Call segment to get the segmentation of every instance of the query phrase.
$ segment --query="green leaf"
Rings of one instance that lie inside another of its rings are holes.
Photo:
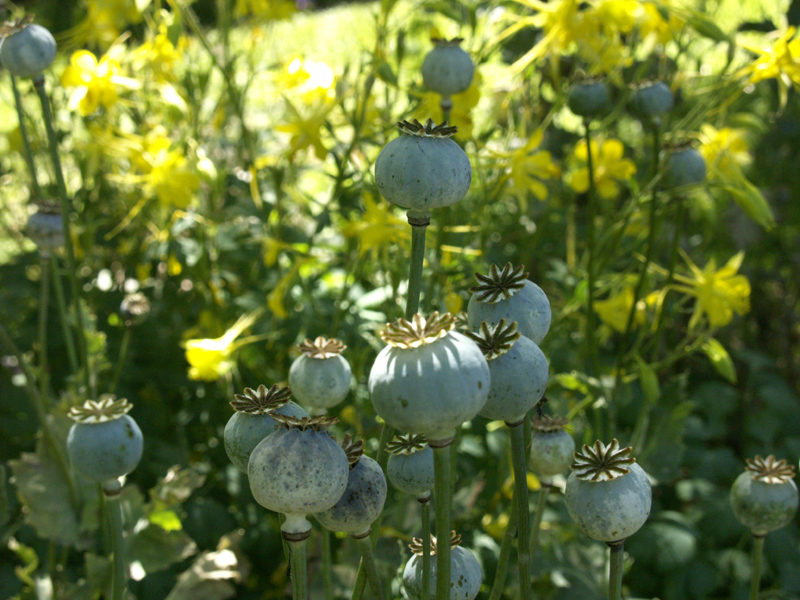
[[[17,489],[20,500],[27,508],[25,520],[35,528],[40,536],[60,544],[69,546],[76,545],[79,540],[79,519],[77,513],[73,510],[68,481],[56,462],[48,456],[38,453],[23,453],[19,460],[10,460],[9,464],[14,474],[13,482]]]
[[[710,360],[716,372],[731,384],[735,384],[737,380],[736,375],[735,367],[731,358],[726,349],[715,338],[709,338],[701,347],[702,350]]]
[[[175,512],[171,510],[159,510],[152,512],[149,516],[149,521],[154,524],[157,525],[168,532],[173,531],[178,531],[182,529],[182,525],[181,521]]]
[[[688,20],[689,25],[702,36],[717,42],[731,42],[730,37],[722,31],[718,25],[714,21],[704,14],[692,11]]]
[[[167,473],[150,492],[151,500],[157,511],[178,505],[186,501],[194,491],[203,485],[205,481],[205,473],[209,468],[201,463],[183,469],[177,465],[170,468]]]
[[[234,596],[236,591],[230,580],[238,580],[240,576],[238,561],[235,553],[229,549],[224,549],[217,551],[204,553],[195,560],[189,569],[180,575],[175,586],[168,595],[166,600],[225,600]]]
[[[196,545],[184,531],[166,531],[161,527],[148,521],[145,527],[141,527],[141,521],[135,528],[131,538],[128,550],[128,562],[139,562],[145,574],[165,569],[174,563],[181,561],[194,554],[197,550]]]
[[[658,377],[654,370],[640,356],[636,355],[635,358],[637,364],[637,368],[639,372],[640,383],[648,405],[653,406],[657,403],[661,395],[660,387]]]
[[[720,187],[732,195],[734,200],[746,214],[758,224],[766,229],[770,229],[775,226],[775,221],[773,212],[768,202],[759,189],[754,185],[742,174],[735,170],[736,184],[721,183]]]
[[[378,78],[385,82],[396,86],[398,82],[397,76],[389,63],[385,61],[381,61],[376,68],[376,74]]]

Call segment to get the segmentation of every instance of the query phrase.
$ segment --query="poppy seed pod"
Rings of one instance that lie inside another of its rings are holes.
[[[390,456],[387,465],[387,474],[392,484],[402,491],[422,500],[429,498],[435,482],[434,471],[434,459],[432,447],[428,446],[424,436],[410,434],[405,436],[397,435],[385,446]]]
[[[0,46],[0,61],[9,72],[18,77],[35,78],[51,65],[55,57],[57,48],[55,40],[49,30],[39,24],[29,24],[28,19],[25,19],[9,28],[11,32],[4,37]]]
[[[607,84],[603,81],[591,80],[579,82],[572,85],[569,90],[567,100],[567,105],[573,113],[586,119],[590,119],[598,117],[604,114],[608,111],[611,100],[611,95]]]
[[[567,471],[572,462],[575,449],[575,443],[573,438],[564,428],[567,420],[546,417],[533,420],[532,425],[533,435],[530,448],[530,466],[532,470],[542,475],[549,476],[561,474]]]
[[[460,546],[460,537],[451,531],[450,547],[450,577],[449,600],[474,600],[479,593],[483,576],[480,564],[472,552]],[[409,546],[414,554],[407,563],[403,571],[403,588],[406,596],[412,600],[422,600],[435,597],[436,588],[436,561],[431,561],[431,568],[429,589],[427,594],[423,594],[422,581],[422,555],[423,551],[422,540],[418,538],[413,538],[413,542]],[[436,555],[437,545],[437,539],[431,535],[431,546],[432,554]]]
[[[730,501],[737,520],[751,530],[754,535],[762,536],[772,531],[783,527],[791,521],[798,509],[798,489],[793,480],[795,473],[794,467],[787,464],[785,460],[777,460],[771,455],[765,459],[759,456],[752,460],[748,459],[746,471],[739,475],[733,484],[730,494]]]
[[[331,408],[342,402],[350,391],[352,373],[349,363],[341,354],[346,347],[340,340],[318,337],[314,340],[307,339],[299,345],[300,355],[292,363],[289,373],[289,384],[295,398],[304,405],[314,408]]]
[[[463,40],[459,38],[447,39],[433,38],[432,42],[436,45],[425,57],[421,69],[424,83],[427,88],[447,98],[464,91],[470,86],[474,75],[474,64],[469,54],[461,48],[460,44]]]
[[[631,96],[630,103],[632,112],[638,117],[644,121],[657,124],[661,116],[671,111],[674,105],[674,96],[670,88],[663,81],[649,81],[637,86],[634,90]]]
[[[684,146],[670,151],[667,157],[665,169],[663,178],[664,186],[671,189],[684,187],[694,185],[701,183],[706,179],[707,169],[705,159],[699,151],[691,147]]]

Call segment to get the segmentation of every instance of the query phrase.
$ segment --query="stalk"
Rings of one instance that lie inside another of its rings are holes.
[[[518,520],[518,563],[520,583],[520,600],[530,600],[531,596],[530,563],[530,517],[527,482],[527,463],[525,459],[525,451],[524,430],[521,422],[511,424],[507,422],[511,439],[512,460],[515,488],[515,502],[517,506]]]
[[[423,598],[420,600],[429,600],[430,578],[430,563],[431,549],[429,504],[430,494],[424,498],[418,498],[421,508],[422,530],[423,551],[422,560],[422,590]]]
[[[323,577],[324,596],[325,600],[333,600],[332,579],[331,575],[332,571],[331,548],[330,532],[327,528],[322,528],[322,555]]]
[[[591,152],[590,122],[587,118],[584,123],[585,134],[584,138],[587,150],[588,187],[587,196],[587,244],[588,248],[587,269],[587,321],[586,338],[590,370],[590,374],[594,375],[596,371],[595,366],[597,352],[595,334],[594,293],[595,231],[595,191],[593,158]]]
[[[71,208],[58,150],[58,140],[53,124],[53,118],[49,100],[45,88],[45,78],[41,76],[34,80],[34,86],[39,96],[42,107],[42,111],[48,138],[48,143],[60,197],[62,220],[67,261],[67,266],[75,317],[75,321],[78,333],[78,349],[84,364],[84,375],[86,387],[91,396],[95,396],[86,344],[85,329],[80,301],[81,296],[77,278],[77,271],[75,253],[72,241],[70,221]]]
[[[614,542],[606,542],[610,549],[609,589],[608,600],[621,600],[622,583],[623,573],[624,543],[625,539]]]
[[[126,360],[131,337],[131,326],[126,325],[124,330],[117,362],[109,389],[109,394],[114,394],[119,383],[123,366]]]
[[[293,600],[308,600],[307,546],[307,539],[310,535],[311,529],[307,531],[294,534],[282,532],[284,540],[288,543],[290,550],[290,563],[292,587],[292,594]]]
[[[49,308],[49,284],[51,265],[51,258],[49,253],[42,253],[40,257],[41,265],[40,296],[39,302],[38,327],[39,360],[40,368],[40,383],[41,393],[44,399],[48,398],[49,381],[47,348],[47,320]]]
[[[122,487],[118,479],[113,479],[103,483],[102,487],[109,519],[112,546],[111,550],[112,556],[112,589],[111,600],[123,600],[127,584],[126,580],[122,515],[120,497]]]
[[[410,319],[418,312],[419,306],[419,300],[422,284],[422,274],[425,250],[425,238],[426,230],[430,222],[430,215],[417,216],[417,211],[408,211],[408,221],[412,228],[411,261],[408,288],[408,294],[405,315],[405,319]]]
[[[61,277],[56,267],[53,271],[53,282],[57,303],[64,341],[66,348],[68,361],[70,366],[71,373],[77,373],[78,369],[78,364],[73,336],[68,321],[68,312]]]
[[[749,600],[758,600],[759,594],[761,572],[764,541],[764,535],[753,535],[753,545],[751,557],[751,582]]]
[[[361,557],[361,562],[364,566],[367,578],[375,596],[380,600],[384,600],[384,596],[374,556],[372,545],[368,531],[360,537],[352,536],[356,541]]]
[[[453,106],[453,102],[451,97],[447,97],[443,96],[440,102],[440,107],[443,115],[442,122],[450,122],[451,115],[451,111]]]
[[[540,478],[541,486],[538,497],[534,523],[532,527],[531,534],[530,550],[532,557],[538,546],[539,536],[544,508],[545,508],[546,504],[547,495],[550,489],[551,485],[549,481],[547,482]]]
[[[513,542],[515,536],[517,531],[518,513],[518,506],[516,502],[512,502],[509,520],[506,526],[501,545],[497,568],[494,581],[490,593],[489,600],[500,600],[503,593],[507,576]]]
[[[16,77],[11,73],[11,82],[19,124],[20,132],[24,147],[24,155],[31,177],[31,186],[34,198],[38,199],[42,198],[37,176],[37,172],[35,163],[25,122],[21,98],[16,81]]]
[[[435,528],[437,541],[436,568],[437,573],[436,582],[436,600],[449,600],[451,563],[450,534],[450,518],[451,498],[449,480],[450,482],[450,454],[448,446],[452,443],[453,437],[443,440],[429,440],[429,444],[432,448],[434,453],[434,466],[435,486],[434,490],[435,512]]]

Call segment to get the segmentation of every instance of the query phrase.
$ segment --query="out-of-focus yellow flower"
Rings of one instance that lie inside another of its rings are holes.
[[[797,28],[791,25],[784,33],[779,35],[770,48],[761,48],[742,43],[741,46],[760,56],[754,62],[738,72],[740,76],[749,75],[749,82],[754,84],[767,79],[776,79],[779,87],[781,107],[785,106],[788,96],[788,91],[790,87],[800,88],[800,39],[793,39]],[[774,31],[766,37],[770,38],[778,35],[779,31]]]
[[[234,366],[231,356],[238,347],[256,339],[250,338],[237,342],[237,338],[247,329],[255,323],[259,313],[252,313],[241,317],[221,337],[212,339],[189,339],[184,342],[186,360],[190,363],[189,376],[192,380],[214,381],[228,374]]]
[[[479,104],[481,85],[483,80],[480,72],[476,71],[469,87],[464,91],[451,97],[453,104],[450,114],[449,124],[459,128],[454,138],[464,141],[472,138],[473,126],[472,111]],[[425,93],[422,97],[422,102],[418,110],[418,120],[423,123],[430,117],[437,124],[442,122],[444,118],[441,106],[441,94],[431,91]]]
[[[139,83],[135,80],[120,75],[121,68],[118,62],[106,55],[102,57],[99,62],[94,54],[85,50],[79,50],[72,54],[69,64],[62,74],[61,80],[64,87],[76,87],[70,96],[69,108],[73,110],[77,108],[81,115],[87,116],[97,110],[101,106],[108,110],[116,104],[118,97],[118,88],[134,89],[139,87]]]
[[[85,0],[87,13],[84,19],[75,27],[65,33],[71,43],[80,46],[90,45],[104,49],[110,46],[130,24],[141,22],[142,14],[138,7],[140,3],[135,0]]]
[[[721,269],[716,269],[716,261],[712,258],[702,270],[685,254],[684,257],[692,274],[688,276],[675,273],[674,278],[681,283],[673,287],[697,298],[695,309],[689,324],[690,328],[695,326],[705,314],[712,328],[724,326],[732,320],[734,313],[743,315],[750,311],[749,299],[751,288],[749,280],[743,275],[737,274],[745,254],[740,252],[735,255]]]
[[[497,540],[502,540],[509,522],[509,513],[503,512],[496,518],[489,514],[485,514],[481,522],[485,532]]]
[[[179,148],[173,148],[173,143],[166,135],[163,128],[156,127],[145,138],[137,138],[138,144],[134,145],[130,155],[131,163],[144,174],[143,181],[147,190],[157,196],[161,205],[185,208],[191,203],[200,184],[200,177]]]
[[[619,192],[619,183],[629,180],[636,172],[635,164],[629,159],[623,158],[624,146],[619,140],[612,139],[603,141],[599,146],[595,140],[591,140],[591,153],[594,172],[594,184],[598,194],[604,198],[615,198]],[[588,166],[582,166],[567,175],[567,184],[578,193],[583,193],[589,190],[589,173]],[[573,154],[574,159],[583,164],[587,164],[588,158],[587,146],[585,140],[581,140],[576,144]]]
[[[270,20],[286,19],[292,16],[297,10],[297,6],[293,0],[237,0],[234,9],[234,17],[239,17],[252,15],[258,17]]]
[[[135,50],[133,55],[134,65],[137,69],[149,68],[157,81],[171,81],[175,80],[174,67],[175,63],[181,58],[181,54],[176,46],[170,40],[166,24],[162,23],[158,26],[158,34],[152,39],[144,42],[140,47]]]
[[[598,300],[593,303],[594,310],[600,318],[602,322],[618,332],[622,333],[626,331],[628,321],[634,301],[634,289],[632,285],[627,285],[616,293],[603,300]],[[637,302],[637,307],[631,327],[639,326],[645,323],[648,301],[641,299]]]
[[[643,2],[641,6],[641,10],[639,18],[639,26],[643,39],[652,38],[658,43],[663,45],[674,39],[676,34],[682,31],[685,27],[685,19],[680,16],[676,11],[671,9],[669,0],[663,0],[658,4],[651,2]]]
[[[285,68],[278,73],[276,82],[280,90],[291,90],[302,98],[304,102],[311,103],[321,100],[332,102],[336,97],[336,78],[333,70],[327,63],[299,57],[294,57]]]
[[[511,183],[513,192],[517,197],[524,213],[527,203],[527,193],[532,193],[537,199],[542,200],[546,199],[548,195],[548,189],[542,181],[561,176],[561,168],[553,162],[550,151],[539,149],[543,136],[542,130],[537,129],[530,137],[524,145],[505,154],[504,157],[507,162],[507,178]]]
[[[365,210],[362,216],[349,221],[341,228],[344,236],[349,238],[358,237],[359,241],[359,256],[378,249],[383,245],[397,242],[406,244],[410,237],[410,229],[405,221],[395,216],[388,202],[384,201],[377,204],[369,193],[365,193],[363,197]]]
[[[328,151],[322,139],[322,131],[327,120],[329,113],[332,109],[332,105],[325,105],[314,108],[309,115],[303,115],[298,110],[287,98],[286,100],[289,116],[289,122],[277,125],[275,129],[282,132],[291,134],[289,155],[293,157],[298,152],[313,148],[315,156],[322,161],[326,158]]]
[[[728,128],[717,129],[711,125],[705,123],[701,128],[700,140],[702,144],[699,150],[703,156],[710,171],[725,175],[735,175],[739,168],[749,163],[751,159],[749,152],[744,129]]]

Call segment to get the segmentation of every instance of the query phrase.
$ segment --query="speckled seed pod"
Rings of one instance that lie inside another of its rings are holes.
[[[431,41],[436,45],[425,57],[421,69],[424,83],[427,88],[447,98],[464,91],[470,86],[474,75],[474,64],[469,54],[459,46],[463,39],[455,38],[450,40],[435,38]]]
[[[63,220],[59,208],[41,207],[29,217],[26,226],[26,233],[36,245],[40,252],[47,255],[64,246]]]
[[[391,482],[396,488],[421,500],[429,498],[434,485],[434,462],[433,451],[428,445],[424,436],[410,434],[405,436],[397,435],[387,444],[386,448],[390,455],[387,464],[387,474]]]
[[[674,103],[674,96],[670,88],[663,81],[649,81],[636,86],[631,96],[630,103],[632,113],[644,121],[656,123],[662,116],[672,110]]]
[[[517,322],[507,325],[502,318],[496,326],[490,326],[485,321],[481,323],[480,333],[470,332],[466,334],[476,342],[488,361],[491,378],[491,387],[486,403],[479,414],[486,418],[503,420],[510,424],[519,424],[544,395],[549,378],[549,371],[547,361],[543,353],[533,341],[517,332]]]
[[[280,530],[285,534],[301,534],[311,529],[311,523],[306,520],[306,515],[325,511],[335,505],[346,489],[349,472],[349,462],[344,450],[324,429],[338,420],[331,418],[302,419],[276,414],[272,415],[283,426],[262,440],[251,453],[248,468],[248,476],[252,493],[256,501],[267,509],[284,514],[286,519]]]
[[[551,311],[548,298],[539,286],[527,279],[528,273],[524,273],[522,266],[512,267],[511,263],[507,263],[502,270],[493,264],[489,275],[475,274],[480,284],[469,289],[472,295],[469,301],[467,311],[470,329],[477,331],[483,321],[495,326],[504,318],[508,323],[517,322],[519,332],[539,346],[549,330],[551,321]]]
[[[75,421],[70,429],[67,439],[67,449],[70,460],[76,472],[90,481],[102,483],[119,478],[133,471],[140,461],[143,450],[143,437],[137,423],[126,413],[133,407],[127,400],[104,394],[98,401],[87,400],[81,407],[73,407],[67,415]]]
[[[423,435],[433,441],[450,440],[461,424],[474,418],[485,404],[490,387],[490,376],[488,364],[478,346],[465,335],[452,331],[456,318],[448,313],[434,312],[427,320],[417,313],[410,322],[403,319],[391,324],[380,335],[388,345],[377,355],[370,372],[368,384],[371,401],[377,413],[394,429]]]
[[[700,184],[706,179],[707,171],[706,163],[704,158],[700,152],[693,148],[684,146],[676,149],[670,152],[666,160],[666,164],[663,179],[664,186],[671,189]]]
[[[532,423],[533,438],[531,442],[530,459],[530,466],[533,471],[546,476],[551,476],[565,473],[572,463],[575,446],[574,440],[570,434],[564,430],[565,420],[557,418],[546,418],[534,419]]]
[[[480,590],[482,579],[482,570],[478,561],[472,552],[460,546],[460,537],[452,533],[450,542],[451,546],[451,571],[449,600],[475,600]],[[406,565],[403,572],[403,589],[407,598],[414,600],[423,600],[422,587],[422,540],[415,537],[410,547],[414,553]],[[436,561],[432,560],[430,564],[431,571],[428,594],[424,596],[425,600],[435,597],[436,587]],[[436,538],[431,535],[431,544],[432,554],[436,555]]]
[[[736,479],[731,489],[730,498],[733,511],[737,519],[757,536],[763,536],[790,523],[798,509],[798,489],[793,480],[795,473],[794,467],[787,464],[785,460],[777,460],[771,455],[764,459],[759,456],[752,460],[748,459],[746,471]]]
[[[380,516],[387,496],[387,483],[382,469],[376,461],[363,455],[363,440],[354,444],[348,434],[342,444],[350,463],[350,469],[346,489],[335,505],[326,511],[315,514],[316,519],[327,529],[336,532],[346,532],[358,538],[367,535],[373,522]]]
[[[423,127],[416,119],[411,123],[404,121],[397,124],[403,134],[387,144],[381,151],[375,163],[375,181],[382,195],[391,202],[401,207],[416,211],[416,216],[430,215],[432,209],[451,205],[461,200],[466,194],[470,186],[472,173],[469,160],[463,150],[450,138],[458,129],[454,127],[447,127],[446,122],[436,127],[430,118]]]
[[[352,372],[348,362],[341,354],[346,347],[340,340],[318,337],[314,340],[306,339],[299,347],[301,353],[292,363],[289,373],[289,384],[296,399],[301,403],[312,408],[323,409],[331,408],[342,402],[350,391]]]
[[[250,455],[255,447],[267,436],[277,430],[280,426],[271,415],[276,413],[299,418],[308,416],[305,410],[290,400],[291,392],[289,388],[275,385],[268,389],[262,384],[256,391],[246,387],[243,395],[235,395],[235,400],[230,403],[235,411],[224,428],[224,447],[231,462],[243,473],[247,473]]]
[[[584,444],[582,451],[575,453],[575,460],[565,488],[565,500],[569,514],[580,528],[591,538],[605,542],[614,542],[624,540],[640,529],[649,516],[652,499],[651,486],[646,474],[630,455],[630,448],[620,449],[616,438],[607,446],[598,440],[593,447]]]
[[[5,35],[0,46],[0,61],[9,72],[18,77],[31,78],[37,77],[52,64],[56,54],[56,43],[52,35],[46,28],[36,24],[29,24],[28,18],[20,22],[4,28]]]
[[[590,119],[598,117],[606,113],[610,107],[611,99],[610,90],[605,82],[596,80],[588,80],[583,82],[579,82],[572,85],[569,90],[567,100],[567,105],[573,113],[586,119]]]

